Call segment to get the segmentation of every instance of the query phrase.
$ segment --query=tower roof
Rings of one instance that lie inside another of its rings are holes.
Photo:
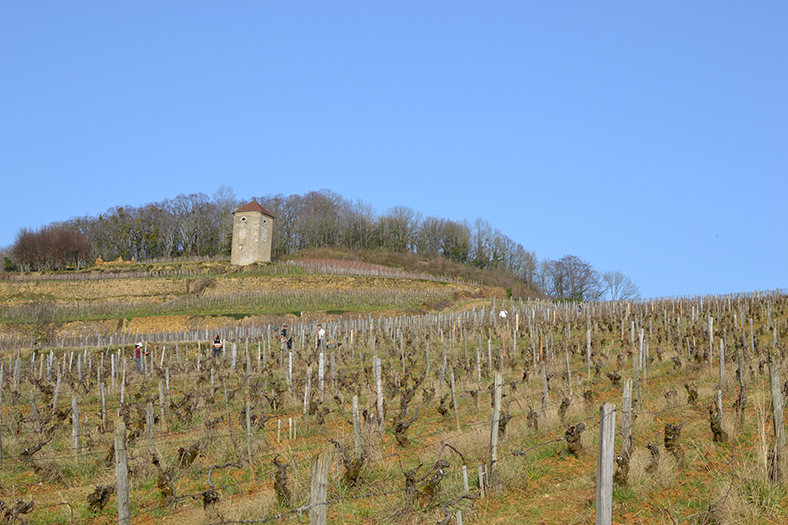
[[[236,209],[233,213],[242,212],[258,212],[266,215],[272,218],[276,218],[273,214],[257,202],[256,201],[252,201],[247,204]]]

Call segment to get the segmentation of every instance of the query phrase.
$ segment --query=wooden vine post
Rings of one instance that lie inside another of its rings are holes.
[[[379,431],[383,433],[385,424],[384,417],[384,405],[382,377],[382,365],[381,360],[378,356],[374,356],[373,359],[374,376],[377,396],[377,408],[379,423]]]
[[[786,440],[783,414],[784,410],[784,399],[782,393],[780,379],[780,368],[778,364],[774,362],[774,358],[779,359],[779,353],[776,357],[769,351],[768,362],[770,377],[770,386],[772,401],[773,422],[775,437],[775,461],[774,480],[782,480],[788,471],[785,467],[788,460],[788,454],[786,448]]]
[[[72,443],[73,453],[76,457],[80,455],[80,438],[79,415],[78,399],[76,395],[72,395]]]
[[[129,486],[126,443],[126,427],[124,421],[119,419],[116,427],[115,444],[115,460],[116,484],[118,511],[118,521],[119,525],[130,525],[130,509]]]
[[[456,422],[456,426],[458,431],[460,430],[460,420],[459,416],[457,399],[455,385],[455,380],[454,371],[453,367],[450,371],[451,384],[452,402],[454,406],[454,410]]]
[[[330,455],[328,451],[323,451],[313,460],[311,472],[310,501],[309,509],[310,521],[310,525],[325,525],[327,513],[327,496],[328,474],[330,463]]]
[[[614,463],[615,427],[615,405],[611,403],[606,403],[601,407],[600,424],[600,431],[598,465],[596,493],[596,525],[612,525],[612,498]]]
[[[354,431],[354,444],[355,458],[360,459],[363,455],[363,447],[361,435],[361,429],[359,411],[358,396],[354,394],[352,401],[353,433]]]
[[[623,442],[622,445],[624,453],[628,456],[632,451],[634,447],[632,436],[632,379],[628,378],[625,383],[623,395],[622,418],[621,425]]]
[[[500,372],[495,372],[494,377],[494,398],[490,440],[490,457],[487,478],[487,485],[491,487],[491,480],[493,479],[495,466],[498,460],[498,455],[497,451],[499,423],[502,395],[502,386],[503,380]]]

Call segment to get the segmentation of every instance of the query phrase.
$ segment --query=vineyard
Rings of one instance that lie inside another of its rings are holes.
[[[469,297],[482,297],[484,290],[478,285],[445,278],[413,274],[377,265],[347,261],[306,261],[235,268],[225,262],[165,263],[150,265],[123,263],[101,265],[101,271],[91,268],[81,273],[16,275],[0,281],[0,347],[7,349],[52,346],[60,348],[91,345],[98,346],[108,342],[130,344],[141,337],[151,340],[198,340],[200,330],[236,329],[241,325],[264,325],[280,321],[285,316],[300,316],[311,312],[336,316],[348,313],[382,311],[413,312],[433,309],[432,305]],[[216,322],[217,317],[224,317],[224,322]]]
[[[267,314],[214,328],[201,325],[134,333],[117,321],[89,334],[61,327],[49,344],[34,348],[30,336],[9,331],[0,342],[0,523],[135,523],[289,523],[326,518],[327,523],[595,523],[602,404],[615,405],[615,463],[611,506],[613,523],[779,524],[788,521],[788,499],[783,400],[788,391],[785,357],[788,296],[781,292],[641,301],[576,304],[509,300],[460,283],[407,280],[402,276],[362,277],[310,275],[229,276],[194,293],[194,284],[211,276],[168,276],[179,290],[142,305],[123,298],[113,311],[110,298],[54,299],[59,320],[182,313]],[[28,323],[35,313],[7,303],[1,314],[6,323]],[[247,292],[231,284],[255,278],[267,288]],[[453,305],[442,312],[418,307],[441,300]],[[209,342],[219,333],[224,349],[216,356]],[[138,338],[146,344],[138,363],[132,346]],[[317,322],[328,332],[323,345],[317,348]],[[321,310],[319,319],[286,312]],[[306,279],[300,287],[271,279]],[[283,319],[290,325],[285,340],[279,338]]]

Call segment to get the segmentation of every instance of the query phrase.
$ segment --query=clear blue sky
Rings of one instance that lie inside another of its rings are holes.
[[[86,214],[95,215],[117,205],[140,205],[198,191],[210,195],[224,183],[241,198],[274,193],[299,194],[324,188],[371,204],[380,213],[397,204],[453,220],[483,218],[542,259],[576,254],[600,271],[620,270],[638,284],[644,298],[788,288],[788,4],[784,2],[268,2],[7,2],[0,5],[0,164],[4,201],[0,211],[0,246],[11,245],[18,230]]]

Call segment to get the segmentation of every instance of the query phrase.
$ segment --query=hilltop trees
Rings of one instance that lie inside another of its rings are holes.
[[[12,257],[23,270],[42,270],[63,269],[69,266],[80,267],[90,254],[91,246],[86,237],[80,233],[64,225],[49,225],[37,231],[26,229],[20,230],[11,249]]]
[[[340,195],[326,189],[299,195],[270,195],[253,198],[275,216],[272,238],[272,258],[281,258],[305,249],[330,248],[359,251],[381,249],[397,254],[411,253],[430,258],[438,257],[460,264],[469,264],[510,280],[515,278],[514,286],[556,299],[593,300],[607,296],[615,301],[640,297],[637,287],[629,278],[617,271],[600,274],[587,262],[574,255],[567,255],[559,260],[539,260],[534,252],[527,250],[482,218],[469,222],[426,216],[406,206],[395,206],[380,214],[365,201],[345,199]],[[211,256],[229,253],[232,239],[232,213],[241,202],[229,186],[221,185],[211,197],[203,193],[181,194],[174,198],[137,207],[117,206],[95,217],[88,216],[71,219],[61,227],[66,229],[59,233],[74,253],[53,255],[52,241],[44,239],[53,227],[37,232],[21,231],[7,268],[12,268],[14,261],[24,269],[51,269],[101,257],[105,260],[130,259],[144,260],[181,256]]]

